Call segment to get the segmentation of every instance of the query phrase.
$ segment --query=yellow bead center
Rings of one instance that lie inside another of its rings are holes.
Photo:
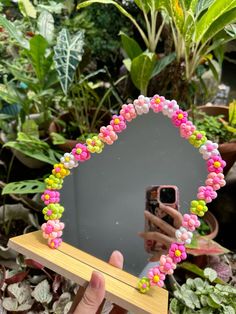
[[[68,162],[70,161],[70,157],[66,156],[68,157],[65,157],[65,161]]]
[[[160,98],[156,98],[155,103],[158,104],[160,103]]]
[[[49,200],[50,196],[47,194],[44,196],[45,200]]]
[[[81,154],[82,150],[83,149],[79,148],[75,150],[77,151],[76,152],[77,154]]]
[[[183,118],[183,114],[181,113],[179,114],[178,115],[178,119],[182,119]]]
[[[197,205],[197,209],[198,211],[202,211],[203,210],[203,206],[201,205]]]
[[[176,250],[175,252],[175,256],[178,257],[182,256],[181,255],[181,251],[180,250]]]
[[[120,123],[120,121],[117,117],[115,120],[114,118],[114,124],[116,125]]]
[[[157,283],[157,281],[158,283],[160,279],[158,275],[155,275],[153,278],[153,282]]]
[[[216,161],[215,163],[214,161],[214,166],[215,168],[219,168],[221,165],[222,164],[218,161]]]

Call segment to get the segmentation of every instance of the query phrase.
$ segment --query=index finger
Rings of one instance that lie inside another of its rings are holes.
[[[174,219],[174,225],[177,229],[178,228],[182,225],[182,214],[177,210],[169,206],[165,205],[161,203],[160,203],[159,207]]]

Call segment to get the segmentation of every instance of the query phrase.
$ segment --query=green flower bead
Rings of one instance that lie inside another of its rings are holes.
[[[191,206],[190,209],[191,213],[195,214],[201,217],[205,214],[206,211],[207,213],[208,207],[207,209],[206,202],[203,200],[194,200],[191,202]]]
[[[44,215],[44,219],[47,220],[53,220],[60,219],[62,216],[63,211],[64,213],[64,207],[57,203],[54,204],[52,203],[50,204],[42,210],[42,212]]]
[[[55,177],[53,174],[51,175],[47,178],[45,180],[46,185],[46,189],[53,190],[58,190],[62,188],[63,180],[63,179]]]
[[[100,140],[98,136],[93,136],[92,138],[88,138],[86,141],[88,151],[92,153],[101,153],[103,149],[104,145],[104,143]]]
[[[148,278],[144,277],[140,279],[138,283],[138,288],[141,293],[145,293],[149,291],[150,289],[150,282]]]
[[[204,131],[196,131],[198,130],[194,131],[192,135],[189,137],[189,141],[193,146],[197,148],[204,144],[207,141],[206,134]]]

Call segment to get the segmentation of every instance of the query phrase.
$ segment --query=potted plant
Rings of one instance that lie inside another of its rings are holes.
[[[210,314],[214,313],[216,314],[225,313],[233,314],[236,310],[236,288],[232,286],[221,281],[217,280],[217,273],[213,269],[207,268],[204,271],[204,279],[198,277],[193,279],[189,277],[184,284],[180,286],[181,285],[176,284],[173,294],[174,296],[171,300],[169,310],[171,314],[180,314],[184,313],[189,314],[195,313],[204,314]]]
[[[232,101],[228,106],[210,105],[200,106],[195,108],[194,111],[190,110],[189,113],[192,117],[196,126],[207,133],[208,139],[218,142],[219,146],[219,150],[223,158],[226,162],[226,166],[224,169],[224,174],[226,175],[233,165],[236,160],[236,101]]]

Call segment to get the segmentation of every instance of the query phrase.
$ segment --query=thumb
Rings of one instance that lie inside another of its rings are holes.
[[[82,299],[81,301],[76,308],[74,312],[74,314],[95,314],[97,311],[104,298],[105,294],[105,281],[103,276],[99,273],[94,271],[92,274],[89,284],[86,289]]]

